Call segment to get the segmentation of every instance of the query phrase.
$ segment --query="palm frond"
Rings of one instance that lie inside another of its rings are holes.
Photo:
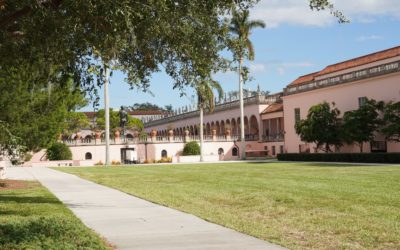
[[[246,45],[248,52],[248,59],[251,61],[253,61],[255,56],[254,48],[252,43],[248,38],[246,41]]]

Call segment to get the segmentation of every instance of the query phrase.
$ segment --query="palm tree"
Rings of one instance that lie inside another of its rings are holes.
[[[237,40],[235,40],[234,52],[234,56],[238,63],[239,89],[240,113],[240,126],[241,130],[240,134],[241,138],[241,146],[240,150],[241,154],[241,159],[246,159],[245,148],[244,120],[243,86],[242,75],[242,66],[245,55],[249,60],[254,60],[254,48],[252,43],[249,39],[250,34],[252,29],[259,27],[265,28],[265,23],[260,20],[249,20],[249,11],[247,10],[239,11],[233,10],[233,14],[230,25],[229,29],[233,34],[237,35]]]
[[[204,138],[203,131],[203,115],[204,109],[206,109],[210,112],[214,111],[215,103],[215,99],[213,89],[217,90],[218,96],[220,100],[223,96],[223,92],[222,88],[219,83],[211,79],[205,79],[200,81],[198,85],[196,87],[196,91],[198,98],[198,105],[200,112],[200,129],[199,127],[200,133],[200,161],[204,161],[203,152],[203,142]]]

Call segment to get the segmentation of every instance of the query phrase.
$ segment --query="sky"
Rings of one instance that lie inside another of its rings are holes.
[[[267,27],[263,29],[257,29],[253,31],[250,38],[255,48],[255,60],[246,63],[254,80],[245,84],[245,88],[255,90],[260,86],[261,90],[273,93],[280,92],[287,85],[300,76],[320,70],[329,65],[400,45],[400,0],[333,0],[335,8],[343,12],[351,23],[339,24],[335,18],[327,11],[310,11],[307,0],[261,0],[251,11],[251,19],[263,20]],[[117,109],[121,106],[129,106],[135,103],[150,102],[160,106],[171,105],[175,108],[191,104],[195,100],[193,90],[189,88],[185,90],[186,95],[181,96],[179,90],[172,90],[172,79],[164,73],[158,73],[153,75],[150,89],[154,96],[137,90],[132,90],[124,80],[125,76],[120,72],[114,72],[110,82],[109,94],[110,102],[110,107]],[[236,73],[232,72],[215,74],[214,79],[218,81],[226,92],[238,89],[238,78]],[[92,105],[90,103],[83,111],[93,111]],[[104,107],[102,93],[99,108]]]

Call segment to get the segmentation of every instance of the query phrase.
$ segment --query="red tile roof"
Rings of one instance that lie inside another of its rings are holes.
[[[332,73],[343,70],[352,68],[382,60],[388,59],[393,57],[400,56],[400,46],[395,47],[363,56],[352,59],[331,65],[328,66],[322,70],[314,73],[299,77],[294,81],[288,85],[288,87],[292,86],[301,85],[301,84],[313,81],[316,76],[326,75],[327,74]]]
[[[261,114],[264,114],[278,112],[283,111],[283,103],[274,103],[272,104],[265,109]]]

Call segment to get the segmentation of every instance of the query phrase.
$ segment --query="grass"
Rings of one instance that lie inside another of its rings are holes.
[[[1,184],[0,189],[0,248],[5,250],[10,249],[112,249],[98,235],[83,225],[83,223],[77,218],[54,196],[46,189],[37,182],[17,181],[0,181]]]
[[[400,249],[400,167],[380,166],[363,166],[286,163],[243,163],[233,164],[226,163],[215,165],[211,164],[122,167],[72,168],[57,169],[74,174],[101,184],[115,188],[142,198],[196,215],[204,219],[271,242],[293,249]]]

